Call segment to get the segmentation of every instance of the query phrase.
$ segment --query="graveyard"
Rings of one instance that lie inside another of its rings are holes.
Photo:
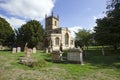
[[[120,63],[119,52],[120,50],[116,51],[113,51],[115,50],[109,48],[105,48],[105,55],[103,56],[101,52],[101,47],[89,47],[89,50],[88,48],[87,53],[83,58],[84,65],[78,64],[80,63],[75,63],[67,62],[66,59],[61,60],[63,61],[57,62],[52,61],[52,57],[51,53],[46,53],[43,51],[39,50],[38,49],[36,53],[31,54],[31,56],[27,56],[38,61],[37,64],[37,65],[30,66],[24,65],[19,63],[19,59],[22,57],[26,56],[25,52],[21,51],[21,52],[12,53],[12,51],[4,50],[3,52],[1,49],[0,54],[0,80],[119,80],[120,78]],[[63,52],[63,57],[66,57],[67,53],[66,55],[66,50],[64,54]]]
[[[0,80],[120,80],[120,0],[93,0],[89,1],[81,0],[41,0],[0,0]]]

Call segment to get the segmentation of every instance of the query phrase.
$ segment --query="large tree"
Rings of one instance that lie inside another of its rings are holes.
[[[8,22],[3,18],[0,17],[0,44],[4,46],[11,46],[14,42],[14,32],[12,28]]]
[[[120,43],[120,0],[110,0],[110,4],[107,5],[107,10],[108,8],[107,15],[107,16],[101,19],[99,19],[96,21],[97,25],[94,29],[95,31],[95,38],[98,43],[102,45],[110,45],[114,46],[114,47],[116,50]]]
[[[118,5],[120,2],[120,0],[108,0],[107,3],[107,7],[105,7],[109,10],[107,11],[112,11],[113,7],[114,9],[117,3]]]
[[[25,47],[23,46],[27,43],[28,43],[28,47],[32,48],[36,46],[38,43],[38,42],[42,42],[43,40],[44,31],[43,27],[38,21],[34,20],[31,20],[25,24],[21,26],[22,27],[17,29],[19,30],[16,30],[16,34],[17,40],[16,39],[17,46]]]
[[[91,35],[90,30],[83,29],[79,29],[79,30],[76,34],[76,41],[75,42],[76,46],[81,46],[79,47],[88,46],[89,45],[90,35]]]

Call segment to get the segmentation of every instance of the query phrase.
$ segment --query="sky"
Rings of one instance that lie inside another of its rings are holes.
[[[97,18],[101,18],[105,16],[106,6],[106,1],[108,0],[0,0],[0,17],[2,17],[6,19],[9,22],[13,29],[16,28],[16,29],[20,27],[21,27],[21,25],[26,23],[28,21],[34,19],[40,21],[43,26],[44,26],[45,22],[45,15],[46,13],[49,17],[50,16],[52,11],[53,11],[55,16],[59,15],[60,24],[59,22],[60,27],[66,27],[70,29],[72,33],[73,36],[75,36],[73,31],[77,32],[79,28],[80,29],[85,29],[92,30],[96,24],[96,22],[95,24]]]

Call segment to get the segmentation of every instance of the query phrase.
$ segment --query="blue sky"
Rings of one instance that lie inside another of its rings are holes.
[[[46,14],[50,15],[53,10],[55,12],[53,13],[57,16],[58,14],[60,18],[60,26],[63,27],[67,27],[71,30],[77,31],[75,30],[83,28],[88,29],[92,29],[95,25],[95,19],[103,17],[105,14],[102,13],[105,11],[106,11],[106,1],[108,0],[0,0],[0,17],[2,17],[6,19],[11,25],[13,28],[17,28],[21,26],[21,25],[26,23],[26,21],[33,19],[39,20],[42,24],[43,26],[44,24],[44,19],[45,14]]]
[[[59,14],[61,23],[60,25],[63,26],[71,27],[76,26],[80,26],[88,29],[92,28],[95,24],[95,18],[98,18],[103,16],[103,14],[104,16],[103,11],[105,11],[106,7],[106,0],[60,0],[56,1],[54,9],[53,9],[56,14]]]

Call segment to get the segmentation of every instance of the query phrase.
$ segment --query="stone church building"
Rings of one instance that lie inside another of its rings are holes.
[[[51,16],[47,16],[46,14],[45,23],[45,30],[46,34],[44,38],[44,47],[49,49],[50,50],[60,50],[60,46],[61,46],[63,50],[71,48],[74,48],[75,44],[74,46],[74,39],[72,38],[70,30],[67,29],[69,28],[61,28],[59,25],[59,16],[57,16],[57,17],[53,15],[53,12]]]

